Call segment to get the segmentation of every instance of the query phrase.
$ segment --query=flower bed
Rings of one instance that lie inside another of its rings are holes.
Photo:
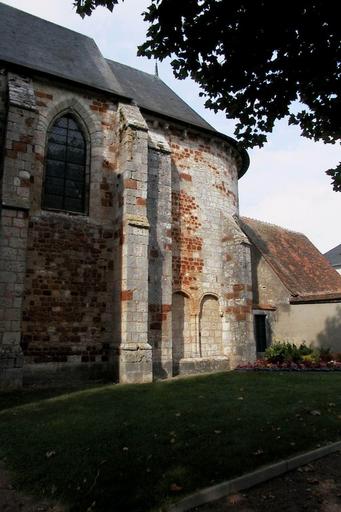
[[[235,370],[242,371],[322,371],[326,372],[333,371],[341,371],[341,362],[335,361],[324,362],[314,363],[308,362],[296,363],[292,362],[276,363],[272,363],[265,359],[260,359],[253,363],[241,364]]]
[[[286,342],[284,343],[277,342],[268,347],[265,352],[263,359],[259,359],[252,363],[243,364],[238,366],[236,370],[247,371],[341,371],[341,354],[332,354],[329,347],[322,347],[318,348],[308,347],[304,344],[297,346],[294,344]]]

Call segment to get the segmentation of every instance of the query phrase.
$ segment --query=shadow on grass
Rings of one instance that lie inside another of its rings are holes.
[[[17,398],[0,413],[0,454],[15,474],[19,485],[40,495],[50,496],[69,505],[72,511],[131,511],[138,512],[154,510],[166,502],[197,489],[243,473],[261,465],[339,438],[341,431],[341,399],[340,395],[341,375],[301,374],[251,374],[226,373],[136,386],[103,386],[62,395],[38,396],[18,405]]]
[[[101,386],[101,384],[79,384],[79,385],[51,387],[33,386],[17,390],[2,391],[0,395],[0,412],[6,409],[9,409],[34,402],[44,400],[66,394],[71,394],[71,393],[90,388],[96,388]]]

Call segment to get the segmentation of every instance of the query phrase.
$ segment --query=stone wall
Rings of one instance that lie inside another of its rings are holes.
[[[30,218],[28,237],[28,246],[22,331],[23,335],[22,344],[26,364],[53,362],[100,362],[109,360],[109,348],[112,341],[113,235],[113,229],[104,229],[87,218],[75,217],[60,213],[56,214],[48,212]]]
[[[289,300],[290,294],[277,275],[263,257],[255,246],[252,246],[251,251],[252,273],[253,297],[254,306],[259,309],[270,309],[280,304],[289,306]]]
[[[72,87],[52,86],[50,82],[34,79],[34,89],[39,115],[39,120],[35,134],[35,166],[34,179],[31,189],[31,200],[27,265],[23,322],[23,345],[26,373],[31,377],[40,367],[43,377],[49,369],[53,372],[67,366],[74,372],[90,370],[94,363],[114,380],[113,362],[113,275],[115,263],[114,245],[117,228],[117,163],[118,143],[117,139],[118,121],[117,105],[100,94],[84,92]],[[66,213],[41,210],[41,198],[43,185],[46,138],[48,129],[55,118],[70,112],[80,124],[87,144],[87,157],[91,172],[90,177],[88,215],[75,215]]]
[[[251,360],[255,357],[252,321],[251,275],[249,245],[234,218],[238,213],[237,168],[238,157],[230,145],[222,141],[191,130],[187,130],[150,120],[149,127],[161,137],[165,137],[171,150],[171,175],[172,179],[171,210],[172,288],[173,293],[172,324],[172,334],[174,373],[185,372],[232,367],[242,361]],[[162,323],[167,321],[169,315],[160,309],[163,305],[159,303],[158,315],[161,321],[156,326],[167,336],[167,328]],[[169,234],[169,217],[166,212],[168,207],[162,199],[163,218],[168,218],[163,228],[164,237]],[[214,301],[214,311],[206,315],[206,301]],[[214,339],[208,342],[206,332],[214,333]],[[165,238],[162,247],[167,248],[170,242]]]
[[[16,387],[22,384],[22,374],[23,358],[20,344],[21,338],[22,302],[25,281],[28,215],[30,200],[30,180],[34,165],[34,152],[33,135],[37,120],[37,112],[31,79],[9,73],[6,77],[6,90],[8,91],[6,111],[6,127],[4,135],[4,148],[2,166],[1,208],[0,229],[0,301],[1,309],[0,332],[0,387]]]
[[[20,265],[21,273],[16,272],[15,281],[6,285],[6,309],[3,314],[13,324],[5,324],[6,330],[16,328],[16,345],[21,344],[25,359],[25,374],[30,379],[41,372],[44,379],[50,370],[55,376],[58,369],[80,365],[84,368],[95,362],[108,364],[112,359],[112,340],[113,320],[112,311],[114,248],[116,232],[117,177],[116,172],[118,144],[117,137],[117,106],[100,95],[78,90],[74,87],[58,84],[36,77],[31,79],[12,74],[9,78],[9,104],[6,139],[2,201],[9,212],[2,215],[6,233],[1,239],[17,254],[11,253],[12,265]],[[83,130],[87,143],[88,157],[91,174],[89,210],[86,216],[41,210],[41,205],[47,132],[54,119],[69,112],[76,117]],[[8,300],[13,286],[13,300],[18,307],[16,318]],[[4,336],[12,335],[11,344],[13,348],[13,334],[5,331]],[[15,243],[19,247],[11,247]]]
[[[142,114],[137,105],[118,103],[104,95],[35,76],[31,78],[12,74],[0,76],[0,129],[6,118],[3,111],[6,103],[8,111],[5,134],[6,153],[3,168],[0,299],[4,307],[1,323],[1,358],[7,375],[16,373],[20,384],[24,356],[24,377],[28,380],[64,379],[68,370],[71,376],[96,368],[121,382],[146,382],[180,373],[225,369],[254,358],[255,352],[252,327],[250,251],[248,243],[236,221],[238,214],[237,168],[240,157],[228,143],[216,137]],[[88,207],[84,215],[41,209],[48,130],[58,116],[72,114],[83,131],[90,174]],[[3,94],[9,83],[8,102]]]
[[[152,127],[149,128],[148,179],[147,211],[150,228],[149,251],[149,285],[148,308],[149,312],[148,325],[148,335],[149,341],[153,348],[153,375],[158,378],[164,378],[172,375],[173,371],[172,322],[172,247],[171,188],[171,167],[170,148],[168,143],[162,134],[154,132]]]
[[[200,335],[199,344],[200,356],[208,358],[223,355],[222,334],[222,319],[220,313],[219,303],[217,298],[215,296],[205,295],[202,301],[200,315]]]
[[[7,75],[6,70],[0,68],[0,140],[1,148],[4,142],[7,111]],[[2,168],[0,171],[0,176],[2,173]],[[2,158],[0,164],[2,167]]]
[[[119,378],[120,382],[130,383],[139,382],[150,382],[152,378],[152,348],[148,341],[148,272],[149,222],[147,216],[148,166],[148,128],[137,106],[121,104],[119,109],[120,121],[120,132],[118,162],[120,177],[120,184],[119,188],[121,197],[119,216],[119,222],[121,229],[120,269],[117,275],[116,297],[115,304],[115,317],[120,326],[120,331],[117,335],[119,347],[118,352]]]

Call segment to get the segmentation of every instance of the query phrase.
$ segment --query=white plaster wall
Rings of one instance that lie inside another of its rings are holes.
[[[288,341],[296,344],[305,343],[309,345],[329,347],[336,352],[341,352],[341,301],[337,303],[303,304],[279,306],[271,321],[272,335],[272,342],[277,341]]]

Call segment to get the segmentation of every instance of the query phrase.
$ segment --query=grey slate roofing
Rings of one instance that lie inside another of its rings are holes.
[[[0,2],[0,61],[15,64],[87,85],[103,90],[109,91],[124,96],[124,94],[104,57],[103,57],[93,39],[4,4]]]
[[[93,39],[4,4],[0,2],[0,61],[19,65],[103,90],[108,91],[133,100],[141,107],[211,131],[216,131],[180,98],[161,80],[155,76],[104,58]]]
[[[216,131],[213,127],[202,118],[178,96],[161,80],[156,76],[110,60],[107,61],[112,71],[126,95],[132,98],[141,108],[167,116],[211,131]]]
[[[239,170],[239,178],[248,170],[249,160],[247,152],[239,147],[234,139],[218,132],[178,96],[159,78],[133,68],[104,58],[93,39],[4,4],[0,2],[0,62],[19,66],[27,69],[65,79],[80,84],[89,86],[136,102],[138,106],[144,109],[205,130],[215,134],[224,139],[239,151],[242,158],[242,164]]]
[[[328,259],[332,266],[337,267],[341,267],[341,244],[325,253],[324,256]]]

